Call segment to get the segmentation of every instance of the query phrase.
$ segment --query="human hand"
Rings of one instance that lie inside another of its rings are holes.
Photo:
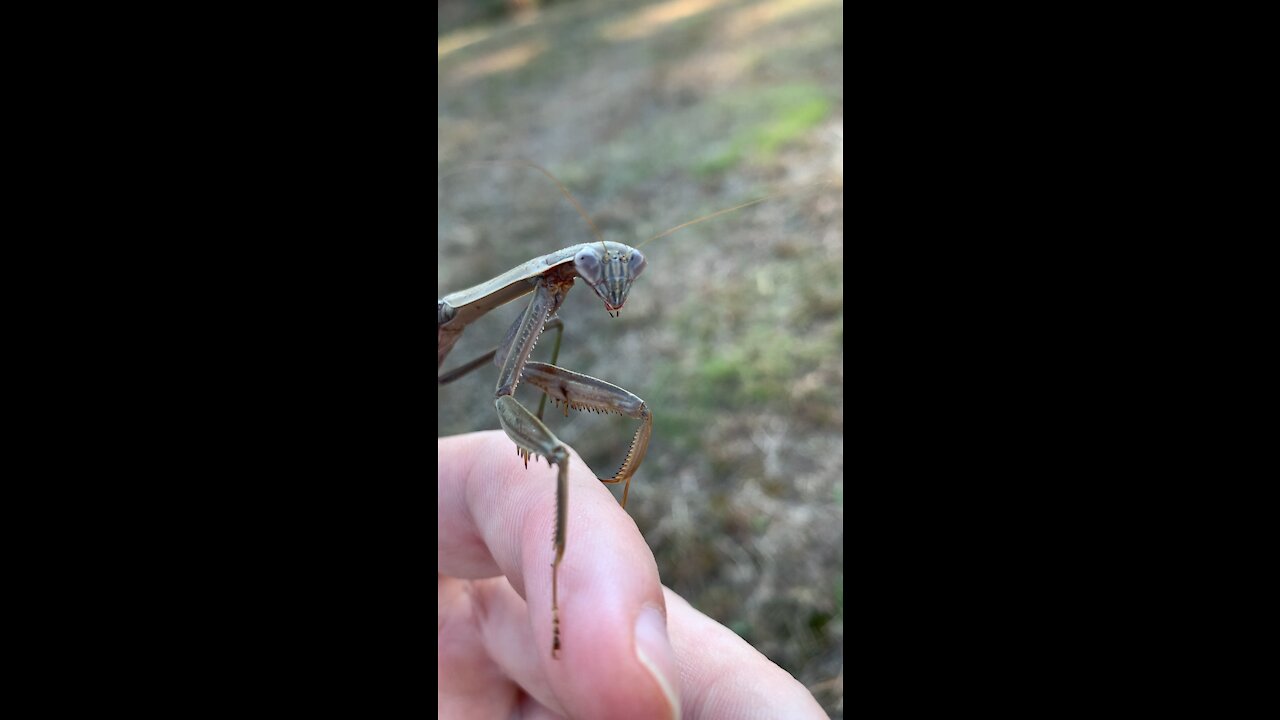
[[[660,585],[656,562],[634,522],[576,454],[571,453],[566,548],[559,572],[559,610],[562,645],[556,660],[552,658],[551,572],[556,473],[544,462],[525,464],[502,431],[488,431],[438,439],[438,708],[440,717],[723,718],[823,718],[826,714],[800,683],[733,633]]]

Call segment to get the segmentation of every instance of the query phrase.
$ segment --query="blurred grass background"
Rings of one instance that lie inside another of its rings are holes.
[[[551,182],[529,168],[485,161],[527,157],[550,169],[580,201],[607,239],[633,245],[674,225],[774,192],[775,198],[679,231],[644,247],[649,266],[634,287],[620,318],[611,319],[590,289],[578,287],[559,312],[567,325],[559,364],[619,384],[645,399],[654,412],[654,434],[646,460],[633,481],[628,509],[656,554],[663,581],[705,613],[728,626],[807,685],[832,716],[843,716],[843,10],[830,0],[680,0],[534,3],[509,1],[438,3],[438,296],[466,288],[540,254],[592,239],[588,227]],[[549,426],[602,475],[614,472],[637,425],[630,419],[572,412],[567,419],[548,406]],[[489,365],[439,392],[438,419],[444,435],[499,427],[491,402],[496,369]],[[471,326],[444,365],[447,369],[496,345],[526,303],[518,301]],[[534,409],[539,395],[523,386],[519,398]],[[534,356],[546,360],[552,344],[543,341]]]

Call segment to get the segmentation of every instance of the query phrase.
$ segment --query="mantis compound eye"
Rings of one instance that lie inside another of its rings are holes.
[[[643,255],[637,250],[632,252],[628,262],[628,268],[629,276],[633,279],[639,275],[644,269],[647,263]]]
[[[576,255],[574,261],[575,267],[578,273],[589,285],[594,286],[599,284],[602,279],[602,266],[599,258],[593,249],[588,248],[581,251]]]

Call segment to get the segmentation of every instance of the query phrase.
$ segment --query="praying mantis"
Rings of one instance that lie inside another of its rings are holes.
[[[581,278],[603,302],[610,316],[619,316],[633,285],[648,264],[639,247],[690,225],[776,197],[769,195],[686,222],[633,246],[604,240],[580,204],[549,171],[530,161],[515,161],[536,170],[552,180],[589,226],[596,241],[574,245],[526,261],[492,279],[438,299],[438,371],[468,325],[495,309],[531,294],[531,300],[497,347],[437,377],[441,387],[491,362],[499,368],[493,404],[503,430],[527,465],[530,457],[540,456],[557,468],[556,515],[553,538],[552,587],[552,659],[562,650],[558,609],[558,571],[565,553],[568,506],[568,449],[542,421],[547,396],[566,413],[571,409],[618,414],[640,422],[619,470],[611,477],[597,479],[604,484],[623,483],[622,507],[626,507],[630,482],[645,458],[653,428],[653,411],[643,399],[628,390],[598,378],[557,366],[564,324],[557,314],[572,287]],[[549,364],[530,360],[530,355],[545,330],[557,331]],[[534,413],[515,398],[515,389],[524,381],[544,393]]]

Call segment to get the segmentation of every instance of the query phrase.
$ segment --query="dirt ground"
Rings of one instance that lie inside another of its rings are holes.
[[[642,3],[611,0],[599,2],[440,3],[438,49],[438,297],[483,281],[537,255],[593,239],[590,228],[551,181],[519,164],[487,162],[528,158],[548,168],[578,200],[606,239],[634,245],[680,223],[766,195],[772,199],[678,231],[644,246],[648,265],[616,320],[584,286],[573,291],[559,314],[567,324],[559,364],[619,384],[645,399],[654,412],[654,433],[646,460],[632,483],[628,507],[657,557],[663,582],[704,612],[728,626],[808,686],[832,717],[843,717],[843,5],[827,0],[672,0]],[[549,408],[549,426],[603,475],[620,465],[637,423],[626,418],[571,412],[567,419]],[[438,418],[443,434],[499,427],[491,401],[497,369],[489,367],[439,391]],[[448,369],[496,345],[525,303],[503,307],[469,329],[444,366]],[[537,392],[523,387],[519,399],[536,408]],[[545,360],[552,344],[544,339],[534,354]]]

